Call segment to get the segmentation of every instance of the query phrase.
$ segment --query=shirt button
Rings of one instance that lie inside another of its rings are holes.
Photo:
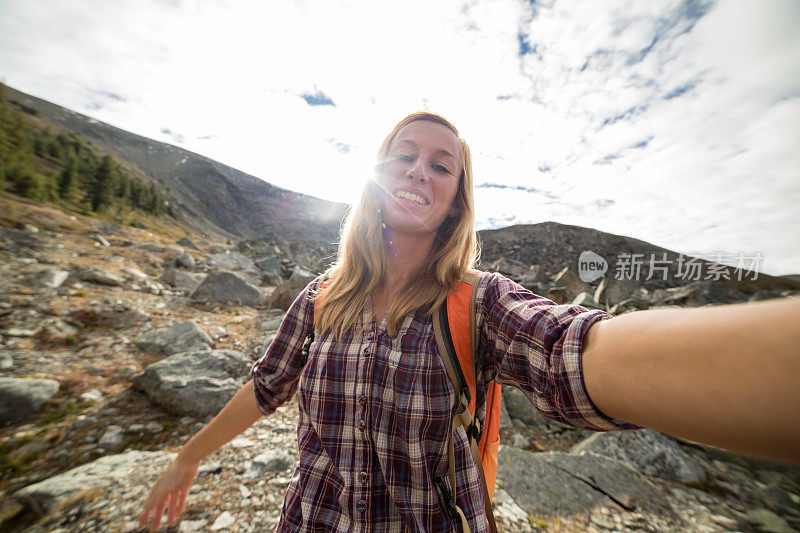
[[[358,400],[358,401],[360,405],[365,406],[367,402],[367,398],[366,395],[361,395]]]
[[[357,421],[357,425],[358,429],[363,431],[366,427],[366,423],[364,419],[360,419]]]
[[[360,513],[364,513],[365,512],[367,508],[367,504],[366,500],[362,499],[360,499],[357,503],[357,509]]]
[[[368,476],[367,472],[363,471],[359,473],[359,480],[362,485],[366,485],[368,482]]]
[[[363,352],[364,354],[368,354],[370,353],[370,349],[371,348],[368,347],[364,348]]]
[[[368,340],[372,340],[374,338],[374,334],[372,332],[368,332],[366,336],[367,341]]]

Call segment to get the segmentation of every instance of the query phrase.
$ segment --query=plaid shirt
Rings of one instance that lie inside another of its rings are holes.
[[[251,369],[259,409],[267,416],[298,391],[299,415],[298,435],[300,458],[286,493],[278,531],[454,531],[458,527],[443,508],[435,480],[440,477],[450,493],[447,457],[447,443],[455,402],[455,392],[438,353],[431,318],[420,311],[406,317],[394,338],[387,334],[385,321],[375,325],[369,298],[364,308],[357,328],[335,343],[330,333],[316,335],[305,367],[301,366],[301,348],[305,338],[313,329],[314,303],[307,298],[309,290],[317,287],[320,277],[303,290],[288,311],[272,344]],[[639,426],[608,418],[593,406],[584,387],[580,361],[583,336],[592,324],[613,315],[579,306],[557,305],[496,273],[484,273],[477,292],[476,309],[479,335],[478,348],[477,406],[482,406],[489,381],[519,387],[545,416],[572,426],[596,431],[635,429]],[[462,508],[474,533],[488,530],[480,478],[463,428],[458,429],[455,439],[457,504]],[[485,411],[480,407],[477,416],[482,423]]]

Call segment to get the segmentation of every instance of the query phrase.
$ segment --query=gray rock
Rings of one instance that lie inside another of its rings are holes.
[[[572,300],[571,305],[577,305],[589,308],[600,309],[604,309],[604,306],[598,304],[590,293],[586,292],[583,292],[579,294]]]
[[[56,269],[49,269],[34,276],[31,280],[31,285],[36,287],[51,288],[59,288],[68,277],[68,272]]]
[[[135,387],[143,391],[152,402],[178,415],[199,418],[217,414],[238,391],[244,382],[251,364],[250,359],[241,352],[230,350],[211,350],[186,352],[175,354],[147,367],[143,373],[136,376],[132,380]]]
[[[110,247],[110,244],[102,235],[98,234],[93,234],[93,239],[101,245],[105,247]]]
[[[106,449],[117,449],[122,444],[124,437],[124,431],[122,427],[115,425],[109,425],[106,429],[99,441],[98,445]]]
[[[153,252],[159,253],[163,251],[163,247],[153,244],[144,244],[140,245],[137,245],[137,248]]]
[[[174,254],[181,255],[185,253],[184,248],[178,245],[168,245],[164,247],[164,251],[168,251]]]
[[[191,300],[202,302],[215,302],[230,305],[245,305],[254,307],[263,306],[266,302],[266,296],[258,288],[231,272],[211,272],[197,287],[190,295]]]
[[[621,431],[597,433],[573,447],[572,452],[577,453],[584,451],[591,452],[619,461],[644,474],[680,482],[688,485],[701,486],[707,481],[706,473],[699,462],[686,453],[673,441],[659,432],[649,429],[633,431]]]
[[[791,533],[794,531],[784,519],[772,512],[763,508],[759,508],[754,510],[748,510],[746,513],[748,520],[755,524],[759,531],[767,533]]]
[[[9,352],[0,352],[0,370],[8,370],[13,368],[14,364],[13,355]]]
[[[290,277],[289,276],[288,282],[290,286],[301,290],[318,276],[308,270],[299,266],[295,266]]]
[[[18,422],[36,414],[47,400],[54,396],[59,391],[59,382],[51,379],[0,378],[0,424],[8,422]]]
[[[129,328],[142,323],[148,319],[150,315],[139,309],[135,308],[131,308],[121,304],[106,307],[96,308],[84,308],[75,310],[70,313],[70,320],[73,325],[98,327],[118,329],[123,328]]]
[[[196,532],[203,531],[207,524],[207,521],[204,519],[200,519],[196,520],[182,520],[178,527],[178,533],[192,533]]]
[[[236,517],[228,511],[225,511],[219,515],[214,522],[209,528],[213,531],[218,531],[216,530],[226,529],[233,525],[236,521]]]
[[[269,256],[260,258],[255,261],[256,266],[265,272],[272,274],[278,275],[282,272],[280,258],[276,256]]]
[[[183,267],[188,268],[193,268],[197,265],[194,257],[187,253],[183,253],[176,258],[176,264]]]
[[[511,420],[540,431],[559,431],[565,429],[572,429],[571,427],[546,418],[540,413],[522,391],[514,387],[508,386],[502,387],[502,403],[505,407]]]
[[[641,507],[658,506],[661,498],[654,485],[645,477],[619,462],[589,453],[574,455],[561,452],[550,452],[534,453],[501,445],[498,454],[498,485],[514,497],[517,504],[530,514],[548,517],[553,516],[567,516],[584,512],[597,506],[608,506],[616,503],[628,509]]]
[[[219,268],[230,270],[253,270],[256,268],[254,263],[244,255],[239,252],[232,252],[212,254],[209,260],[210,265]]]
[[[196,245],[189,239],[185,237],[177,241],[177,244],[185,248],[189,248],[193,249],[197,251],[201,251],[200,248]]]
[[[40,482],[25,487],[13,493],[12,498],[28,509],[38,514],[45,514],[63,507],[80,497],[84,493],[93,489],[106,489],[111,486],[127,481],[134,469],[144,467],[157,461],[162,462],[173,459],[176,454],[161,452],[145,452],[132,450],[121,454],[102,457],[95,461],[78,467]]]
[[[210,254],[226,253],[227,251],[228,250],[224,247],[219,245],[212,245],[208,250]]]
[[[213,345],[213,339],[191,319],[168,327],[149,331],[139,336],[135,341],[136,346],[145,351],[160,355],[169,355],[181,352],[204,350],[210,350]]]
[[[3,330],[2,334],[11,337],[32,337],[37,334],[38,330],[20,328],[16,327],[14,327]]]
[[[190,294],[206,277],[206,274],[192,273],[170,267],[165,270],[161,277],[162,281],[177,289],[180,289]]]
[[[261,323],[261,329],[267,331],[273,331],[278,329],[284,317],[284,314],[270,318],[266,320]]]
[[[281,449],[272,449],[259,455],[254,458],[250,467],[244,475],[244,479],[252,479],[261,478],[278,474],[294,465],[294,459],[285,451]]]
[[[46,342],[74,344],[77,340],[78,329],[75,327],[59,319],[45,325],[38,333],[38,337]]]
[[[98,267],[87,265],[78,265],[72,267],[70,270],[70,275],[74,278],[83,281],[91,282],[104,285],[115,286],[119,286],[123,285],[124,281],[121,277],[108,273]]]
[[[588,284],[584,282],[568,267],[564,267],[554,278],[553,280],[560,285],[566,287],[569,292],[573,294],[579,294],[583,292],[590,292],[591,288]]]

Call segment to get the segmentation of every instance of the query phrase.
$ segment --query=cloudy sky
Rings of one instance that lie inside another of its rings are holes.
[[[374,1],[141,0],[125,2],[0,0],[0,77],[9,85],[133,132],[204,154],[277,185],[337,201],[353,201],[370,173],[379,141],[403,115],[420,108],[440,112],[454,122],[473,150],[479,229],[552,220],[635,237],[678,251],[709,257],[719,253],[764,256],[757,269],[772,274],[800,273],[800,3],[795,0],[645,1]]]

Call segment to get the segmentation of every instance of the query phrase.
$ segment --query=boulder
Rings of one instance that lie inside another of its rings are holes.
[[[204,280],[207,274],[191,273],[171,267],[164,270],[160,279],[174,288],[190,293]]]
[[[18,490],[12,494],[12,498],[29,510],[41,515],[63,508],[89,491],[106,489],[113,485],[123,483],[128,480],[134,470],[146,467],[160,470],[177,454],[162,452],[148,452],[131,450],[121,454],[105,456],[91,462]],[[156,469],[156,462],[160,463]]]
[[[187,268],[195,268],[196,264],[194,257],[187,253],[183,253],[177,257],[175,261],[177,265]]]
[[[153,252],[159,253],[163,251],[163,247],[153,244],[144,244],[140,245],[137,245],[137,248]]]
[[[50,269],[36,274],[31,280],[31,285],[35,287],[50,288],[59,288],[68,277],[68,272],[56,269]]]
[[[624,464],[590,453],[577,455],[560,452],[545,452],[535,453],[501,445],[498,454],[498,486],[514,497],[517,504],[530,514],[546,517],[557,516],[568,516],[587,511],[597,506],[611,506],[616,504],[630,510],[637,508],[660,506],[661,498],[655,486],[648,479]]]
[[[149,366],[132,380],[135,387],[144,392],[152,402],[177,415],[199,418],[216,415],[240,389],[247,377],[252,361],[243,353],[231,350],[212,350],[208,351],[194,351],[175,354]]]
[[[596,301],[590,293],[586,292],[583,292],[579,294],[572,300],[571,305],[575,305],[582,306],[587,308],[600,309],[606,309]]]
[[[143,350],[159,355],[169,355],[181,352],[210,350],[213,345],[213,339],[191,319],[168,327],[151,330],[139,336],[135,341],[136,346]]]
[[[569,292],[573,294],[579,294],[582,292],[590,292],[591,288],[588,284],[582,281],[577,274],[576,274],[568,267],[564,267],[560,272],[556,274],[552,280],[562,286],[566,287]]]
[[[70,270],[70,275],[75,279],[82,281],[91,282],[104,285],[115,286],[119,286],[123,285],[124,281],[121,277],[108,273],[98,267],[87,265],[78,265],[72,267]]]
[[[129,328],[140,324],[149,318],[149,314],[137,308],[133,308],[123,304],[109,306],[96,309],[92,308],[84,308],[73,311],[70,314],[71,323],[75,325],[117,329],[124,328]]]
[[[511,421],[528,427],[535,430],[556,432],[566,429],[575,429],[547,418],[542,415],[522,391],[517,388],[509,386],[502,386],[502,403],[505,407]]]
[[[223,269],[236,271],[241,270],[255,270],[256,266],[250,259],[241,253],[234,251],[235,252],[220,253],[212,254],[208,262],[212,266]]]
[[[40,410],[44,403],[58,392],[60,386],[58,381],[51,379],[4,378],[0,378],[0,424],[17,422],[33,416]]]
[[[225,247],[218,245],[212,245],[208,250],[210,254],[215,254],[226,253],[227,251]]]
[[[282,271],[281,263],[279,257],[275,256],[268,256],[259,258],[255,261],[255,265],[264,272],[278,276],[280,276]]]
[[[597,433],[573,447],[572,451],[576,453],[584,451],[590,452],[617,460],[646,475],[658,477],[690,485],[699,486],[703,485],[707,479],[706,473],[699,462],[685,452],[672,440],[659,432],[649,429],[633,431],[621,431]]]
[[[194,290],[189,297],[193,300],[199,302],[212,302],[230,305],[245,305],[255,307],[265,305],[266,297],[258,288],[231,272],[222,271],[220,272],[211,272]]]
[[[77,340],[78,329],[72,325],[65,322],[59,319],[57,319],[52,322],[47,324],[41,328],[37,335],[39,338],[45,342],[67,344],[75,344]]]
[[[189,239],[185,237],[177,241],[176,243],[181,246],[185,248],[188,248],[193,249],[197,251],[201,251],[199,247],[193,243],[193,242]]]
[[[266,476],[273,476],[293,466],[295,462],[291,455],[283,449],[271,449],[259,455],[254,458],[250,467],[243,477],[249,479],[262,478]]]

